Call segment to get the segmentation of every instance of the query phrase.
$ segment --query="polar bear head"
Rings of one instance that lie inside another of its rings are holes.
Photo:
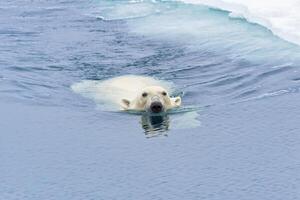
[[[170,97],[167,91],[163,87],[159,86],[149,86],[139,91],[135,99],[131,100],[131,101],[127,99],[122,99],[121,104],[122,108],[125,110],[130,110],[145,111],[153,113],[158,113],[166,111],[173,108],[179,107],[181,104],[181,97]]]

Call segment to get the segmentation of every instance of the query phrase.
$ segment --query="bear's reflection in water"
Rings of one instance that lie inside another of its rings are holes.
[[[145,134],[147,138],[159,136],[166,136],[169,134],[167,134],[171,126],[171,129],[189,129],[201,126],[201,123],[199,118],[199,114],[197,110],[193,108],[194,109],[189,109],[185,108],[184,110],[180,110],[174,111],[171,113],[164,113],[155,115],[147,113],[143,113],[141,117],[141,124]]]
[[[162,135],[167,136],[167,132],[165,132],[169,129],[170,119],[169,121],[169,116],[166,114],[159,115],[155,115],[143,114],[141,118],[141,124],[143,129],[144,129],[146,137],[154,137]]]

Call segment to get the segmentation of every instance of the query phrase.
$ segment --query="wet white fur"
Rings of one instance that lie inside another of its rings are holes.
[[[157,91],[158,93],[158,88],[162,88],[170,94],[172,93],[173,84],[172,83],[144,76],[127,75],[101,81],[95,81],[87,80],[77,83],[76,83],[71,86],[72,90],[94,100],[98,104],[102,104],[103,109],[133,109],[140,110],[145,108],[140,108],[134,105],[134,101],[137,101],[138,97],[145,88],[151,89],[154,95]],[[125,99],[131,102],[130,108],[122,103],[122,99]],[[172,107],[171,105],[166,106],[168,109]],[[177,99],[171,99],[174,101]],[[175,104],[172,105],[175,107]]]
[[[125,110],[147,111],[151,110],[150,109],[151,104],[155,101],[157,101],[161,102],[164,111],[166,111],[173,108],[179,107],[181,104],[181,97],[176,97],[170,98],[169,93],[166,89],[161,86],[154,85],[152,86],[148,86],[142,89],[136,93],[136,97],[135,98],[131,100],[125,99],[123,97],[121,104],[122,108]],[[143,94],[147,94],[144,97]]]

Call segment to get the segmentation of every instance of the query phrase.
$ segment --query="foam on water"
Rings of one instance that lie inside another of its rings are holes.
[[[153,3],[149,2],[138,3],[132,2],[123,1],[117,2],[117,5],[115,2],[105,1],[101,1],[101,6],[97,7],[92,10],[89,11],[89,15],[95,15],[99,18],[109,20],[128,19],[140,17],[144,17],[153,13],[153,10],[155,13],[155,6]]]

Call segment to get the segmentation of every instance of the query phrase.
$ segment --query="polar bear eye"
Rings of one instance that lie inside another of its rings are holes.
[[[162,93],[163,96],[166,96],[167,94],[164,90]]]
[[[147,97],[148,94],[145,92],[143,93],[142,94],[143,97]]]

